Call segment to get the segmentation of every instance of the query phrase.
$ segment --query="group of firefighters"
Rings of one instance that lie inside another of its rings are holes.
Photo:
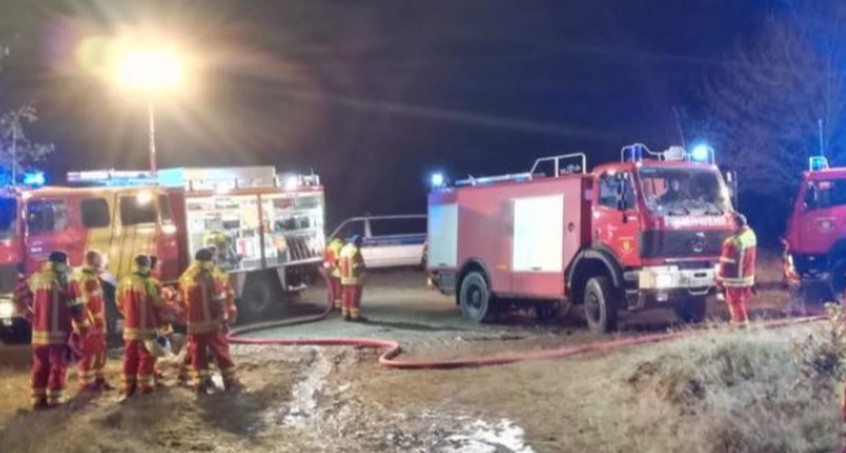
[[[200,394],[210,393],[214,388],[209,366],[209,358],[214,357],[227,390],[238,390],[242,387],[235,375],[235,367],[230,357],[227,337],[228,325],[235,322],[237,314],[228,276],[217,266],[215,249],[207,248],[198,251],[193,262],[179,279],[178,290],[163,287],[157,277],[155,256],[141,255],[134,257],[132,273],[121,280],[116,289],[116,304],[125,319],[122,385],[123,398],[153,392],[159,372],[156,365],[157,358],[161,356],[174,322],[186,325],[188,341],[187,353],[180,366],[180,380],[186,380],[189,365],[193,374],[192,386]],[[75,276],[69,266],[67,252],[53,251],[40,269],[28,278],[21,275],[14,297],[19,309],[26,314],[32,326],[32,351],[33,359],[31,379],[33,409],[38,410],[52,408],[61,404],[69,362],[79,361],[78,377],[81,389],[88,391],[100,391],[112,389],[105,375],[106,353],[106,296],[104,292],[105,261],[102,253],[92,250],[87,252],[82,270]]]

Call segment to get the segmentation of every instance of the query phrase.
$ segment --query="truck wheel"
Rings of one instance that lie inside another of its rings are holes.
[[[679,318],[682,322],[692,324],[700,323],[706,318],[707,304],[707,297],[690,297],[678,301],[675,307],[676,313]]]
[[[829,289],[831,293],[831,297],[838,302],[843,302],[844,298],[844,291],[846,291],[846,258],[842,258],[834,262],[834,263],[829,270]]]
[[[487,282],[482,274],[474,271],[469,273],[462,281],[459,293],[459,304],[463,316],[478,323],[489,321],[493,316],[493,298],[488,287]]]
[[[276,306],[281,304],[280,287],[279,282],[270,275],[257,274],[248,276],[244,286],[244,292],[238,302],[239,316],[246,321],[253,321],[266,320],[273,315]]]
[[[617,295],[612,285],[606,276],[589,278],[585,288],[584,303],[585,316],[590,330],[596,333],[607,333],[615,330],[617,326],[617,320],[619,303]]]

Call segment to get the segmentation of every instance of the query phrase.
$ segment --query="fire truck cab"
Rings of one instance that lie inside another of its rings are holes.
[[[470,178],[436,188],[429,196],[428,265],[433,284],[444,294],[454,294],[464,316],[477,321],[490,320],[497,310],[517,302],[531,301],[542,319],[582,304],[590,329],[601,333],[615,330],[619,312],[671,306],[685,322],[699,322],[705,317],[706,299],[715,289],[715,271],[722,243],[731,231],[731,195],[708,147],[689,152],[679,146],[655,154],[640,144],[623,147],[621,162],[602,165],[586,174],[586,156],[580,153],[539,159],[529,172],[484,178]]]
[[[824,289],[826,296],[842,301],[846,284],[846,168],[830,168],[826,157],[819,156],[809,158],[809,170],[803,174],[791,216],[787,224],[786,241],[787,250],[804,287],[811,285]]]
[[[199,248],[214,246],[218,249],[219,265],[229,273],[242,316],[247,319],[264,319],[284,305],[284,296],[301,291],[315,275],[321,263],[324,244],[324,207],[323,190],[317,175],[277,175],[275,167],[196,168],[159,169],[155,177],[146,172],[124,171],[91,171],[73,172],[68,175],[69,186],[10,190],[0,196],[0,328],[19,330],[21,321],[10,301],[19,265],[24,265],[28,274],[54,249],[67,250],[72,267],[82,266],[85,251],[92,248],[103,252],[107,259],[107,269],[116,281],[130,273],[134,255],[155,254],[159,261],[158,273],[164,284],[175,284]]]

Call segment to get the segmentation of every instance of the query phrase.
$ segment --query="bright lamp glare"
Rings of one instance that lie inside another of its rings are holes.
[[[163,50],[146,50],[129,53],[119,60],[117,67],[117,78],[123,84],[140,90],[156,90],[175,86],[181,81],[183,73],[182,64],[174,53]]]
[[[283,189],[287,191],[291,191],[296,190],[299,184],[297,177],[293,176],[292,176],[285,178],[283,185]]]
[[[692,160],[703,162],[709,160],[710,149],[705,145],[699,145],[694,147],[691,153]]]
[[[45,177],[43,172],[35,172],[31,173],[26,173],[23,177],[23,181],[24,185],[31,186],[43,186],[45,183]]]
[[[444,175],[441,173],[435,173],[431,175],[431,185],[434,187],[440,187],[444,185]]]
[[[153,199],[153,194],[149,191],[142,191],[137,194],[136,198],[136,202],[140,205],[146,205],[150,203]]]

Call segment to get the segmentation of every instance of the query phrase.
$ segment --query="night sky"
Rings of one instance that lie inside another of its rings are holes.
[[[427,174],[438,169],[454,177],[525,171],[536,157],[585,150],[594,164],[615,157],[622,145],[640,140],[656,150],[681,141],[673,109],[687,115],[696,111],[699,85],[720,71],[721,63],[739,41],[754,37],[765,15],[779,12],[779,2],[760,0],[513,0],[400,0],[80,1],[0,0],[0,42],[11,46],[11,56],[0,79],[0,105],[9,106],[22,99],[34,99],[43,116],[34,137],[55,144],[58,150],[46,169],[55,181],[71,168],[147,168],[146,121],[142,99],[115,88],[98,68],[98,41],[127,32],[148,34],[147,39],[175,42],[191,56],[190,76],[183,91],[156,99],[160,167],[274,164],[281,170],[318,171],[327,187],[328,213],[333,223],[350,214],[424,212]],[[690,129],[683,131],[688,141],[701,138]]]

